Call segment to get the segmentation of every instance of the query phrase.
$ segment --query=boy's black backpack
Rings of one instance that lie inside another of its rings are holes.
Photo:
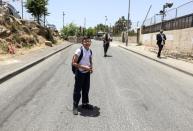
[[[83,56],[83,49],[84,48],[80,47],[81,52],[79,57],[78,58],[77,64],[78,62],[78,65],[81,60]],[[72,63],[72,70],[73,74],[75,74],[77,70],[77,69]],[[92,51],[90,49],[91,54],[92,56]]]

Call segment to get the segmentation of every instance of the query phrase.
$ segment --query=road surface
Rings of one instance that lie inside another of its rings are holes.
[[[74,77],[71,70],[71,61],[73,53],[81,45],[74,45],[20,74],[1,84],[0,85],[0,131],[92,131],[177,131],[193,131],[193,77],[187,75],[145,58],[127,51],[116,46],[115,45],[111,46],[108,53],[109,57],[104,58],[103,55],[102,41],[93,41],[91,48],[93,52],[94,72],[91,76],[90,103],[95,106],[93,111],[87,111],[80,108],[78,116],[74,116],[71,111],[72,107],[72,97],[74,81]]]

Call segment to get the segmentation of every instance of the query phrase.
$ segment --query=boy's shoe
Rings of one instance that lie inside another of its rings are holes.
[[[93,110],[93,106],[89,104],[82,104],[82,108],[85,109],[89,110]]]
[[[78,115],[78,108],[77,107],[73,107],[73,115]]]

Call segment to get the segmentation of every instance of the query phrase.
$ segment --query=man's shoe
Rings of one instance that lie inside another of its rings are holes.
[[[89,104],[83,104],[82,107],[83,109],[92,110],[93,110],[93,106]]]
[[[74,107],[73,108],[73,115],[78,115],[78,108]]]

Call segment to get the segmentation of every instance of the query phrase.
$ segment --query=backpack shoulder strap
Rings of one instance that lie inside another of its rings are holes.
[[[78,56],[78,60],[77,62],[78,64],[81,60],[83,56],[83,50],[81,46],[80,48],[81,52],[79,58]]]
[[[91,65],[92,63],[92,50],[90,48],[90,54],[91,54],[89,58]]]
[[[92,50],[90,48],[90,52],[92,56]]]

